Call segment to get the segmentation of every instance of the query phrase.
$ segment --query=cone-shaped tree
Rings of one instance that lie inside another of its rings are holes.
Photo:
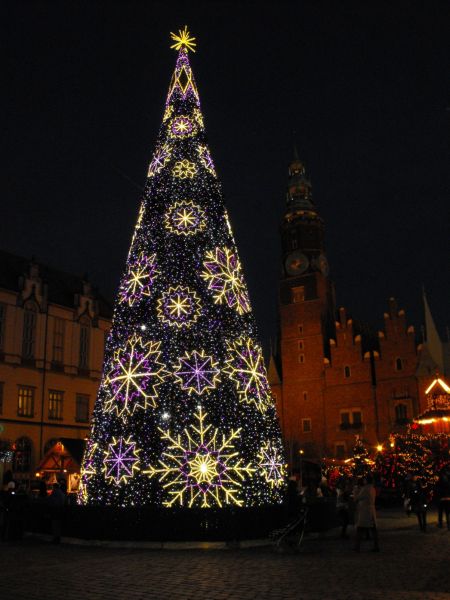
[[[116,300],[112,327],[106,346],[102,380],[95,407],[91,433],[83,461],[79,502],[88,505],[219,507],[227,504],[250,507],[281,502],[285,468],[280,433],[242,269],[212,158],[207,143],[198,92],[187,55],[195,46],[186,29],[172,36],[179,52],[137,222]]]

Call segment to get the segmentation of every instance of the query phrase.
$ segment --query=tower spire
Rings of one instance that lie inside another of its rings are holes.
[[[422,295],[424,308],[425,324],[425,343],[432,358],[440,372],[444,374],[443,348],[441,340],[433,319],[426,295],[424,285],[422,291]]]

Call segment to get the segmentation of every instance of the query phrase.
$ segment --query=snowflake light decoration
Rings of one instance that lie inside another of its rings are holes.
[[[213,429],[211,424],[205,426],[206,414],[200,407],[195,415],[197,423],[185,429],[182,435],[174,436],[168,431],[160,430],[163,440],[168,441],[168,446],[159,462],[159,466],[150,468],[146,471],[151,477],[159,475],[159,480],[167,494],[168,499],[162,503],[168,508],[175,504],[201,507],[222,506],[227,503],[242,506],[243,501],[240,497],[240,489],[243,481],[255,471],[251,463],[245,464],[234,446],[234,441],[240,437],[240,429],[232,430],[227,437],[217,429]]]
[[[286,478],[286,467],[281,452],[269,441],[263,444],[257,456],[259,461],[258,464],[263,475],[266,481],[270,486],[272,488],[278,488],[283,486]]]
[[[157,310],[159,318],[170,326],[176,326],[177,328],[188,327],[197,320],[200,314],[200,301],[196,293],[187,287],[180,286],[170,287],[169,290],[163,293],[157,304]]]
[[[214,361],[213,357],[205,355],[204,351],[199,352],[195,351],[190,352],[186,352],[185,356],[178,359],[178,363],[175,367],[174,374],[182,389],[188,391],[189,395],[193,392],[200,395],[207,391],[215,388],[219,378],[220,371],[217,367],[218,363]]]
[[[272,405],[268,381],[261,348],[250,338],[241,337],[227,344],[229,353],[224,371],[235,384],[240,400],[246,404],[253,405],[262,413],[266,411],[268,407]]]
[[[189,137],[196,133],[196,127],[192,120],[188,117],[184,115],[179,115],[174,118],[170,124],[169,129],[169,135],[174,138],[181,138],[181,139]]]
[[[203,116],[201,112],[198,108],[195,108],[193,112],[195,121],[196,121],[200,128],[204,129],[204,123]]]
[[[170,232],[179,235],[184,235],[186,236],[195,234],[205,229],[206,225],[205,213],[200,207],[191,200],[187,200],[183,201],[177,202],[170,206],[164,218],[164,225]]]
[[[96,469],[94,463],[94,457],[98,447],[98,444],[93,442],[92,440],[88,440],[87,446],[80,475],[80,482],[78,492],[78,497],[79,501],[83,504],[87,503],[88,498],[87,489],[87,485],[89,481],[96,473]]]
[[[222,247],[206,253],[206,261],[203,263],[206,270],[202,272],[201,277],[208,282],[208,288],[213,292],[214,302],[222,304],[226,303],[230,308],[234,308],[239,314],[244,314],[250,310],[250,304],[248,295],[242,274],[239,260],[236,253],[231,249],[227,247]]]
[[[186,159],[182,159],[184,160],[176,162],[174,167],[172,171],[173,176],[177,178],[183,179],[192,178],[196,175],[198,169],[194,163]]]
[[[105,457],[103,461],[104,465],[103,470],[106,480],[113,482],[118,485],[122,482],[126,483],[128,479],[132,478],[135,470],[139,471],[139,459],[138,454],[139,450],[136,449],[136,443],[132,441],[130,436],[126,439],[120,436],[117,440],[114,436],[112,443],[108,444],[108,449],[105,453]]]
[[[150,164],[148,173],[148,177],[151,177],[159,173],[167,164],[170,160],[172,151],[171,146],[167,143],[165,143],[156,151]]]
[[[210,173],[216,178],[216,173],[212,158],[207,146],[203,145],[200,145],[196,148],[201,162],[206,169]]]
[[[156,254],[149,256],[142,252],[129,264],[127,274],[119,292],[119,303],[126,302],[131,307],[136,302],[142,299],[142,297],[151,295],[153,283],[159,272],[156,267]]]
[[[172,104],[171,104],[166,107],[163,117],[163,122],[167,121],[171,116],[173,112],[174,108]]]
[[[149,407],[157,408],[158,387],[163,381],[167,373],[159,360],[161,353],[160,349],[161,342],[150,341],[145,343],[134,333],[124,347],[119,349],[115,352],[112,367],[105,380],[104,385],[108,395],[103,408],[107,412],[115,412],[119,417],[125,414],[134,414],[136,409],[145,410]]]

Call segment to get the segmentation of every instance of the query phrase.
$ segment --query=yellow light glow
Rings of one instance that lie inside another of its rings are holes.
[[[438,378],[436,378],[425,391],[425,394],[427,394],[438,384],[443,388],[446,393],[450,393],[450,388],[442,379]]]
[[[183,30],[179,29],[178,35],[171,32],[171,38],[175,43],[169,47],[172,49],[179,50],[183,48],[195,52],[196,43],[195,42],[196,37],[191,37],[186,25]]]
[[[377,451],[380,452],[383,450],[383,446],[380,444],[378,445],[377,446]]]

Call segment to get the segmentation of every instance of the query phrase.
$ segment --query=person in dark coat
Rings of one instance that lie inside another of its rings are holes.
[[[438,527],[443,528],[443,516],[445,513],[447,529],[450,530],[450,470],[442,470],[435,488],[435,495],[438,506]]]
[[[426,532],[427,522],[426,523],[427,509],[427,497],[425,488],[421,485],[419,480],[417,476],[413,476],[412,480],[412,484],[410,490],[411,509],[416,515],[418,520],[419,526],[421,531]]]
[[[66,502],[66,495],[62,492],[58,483],[54,483],[52,491],[48,499],[48,503],[50,508],[51,526],[53,539],[53,543],[59,543],[61,538],[63,510]]]

